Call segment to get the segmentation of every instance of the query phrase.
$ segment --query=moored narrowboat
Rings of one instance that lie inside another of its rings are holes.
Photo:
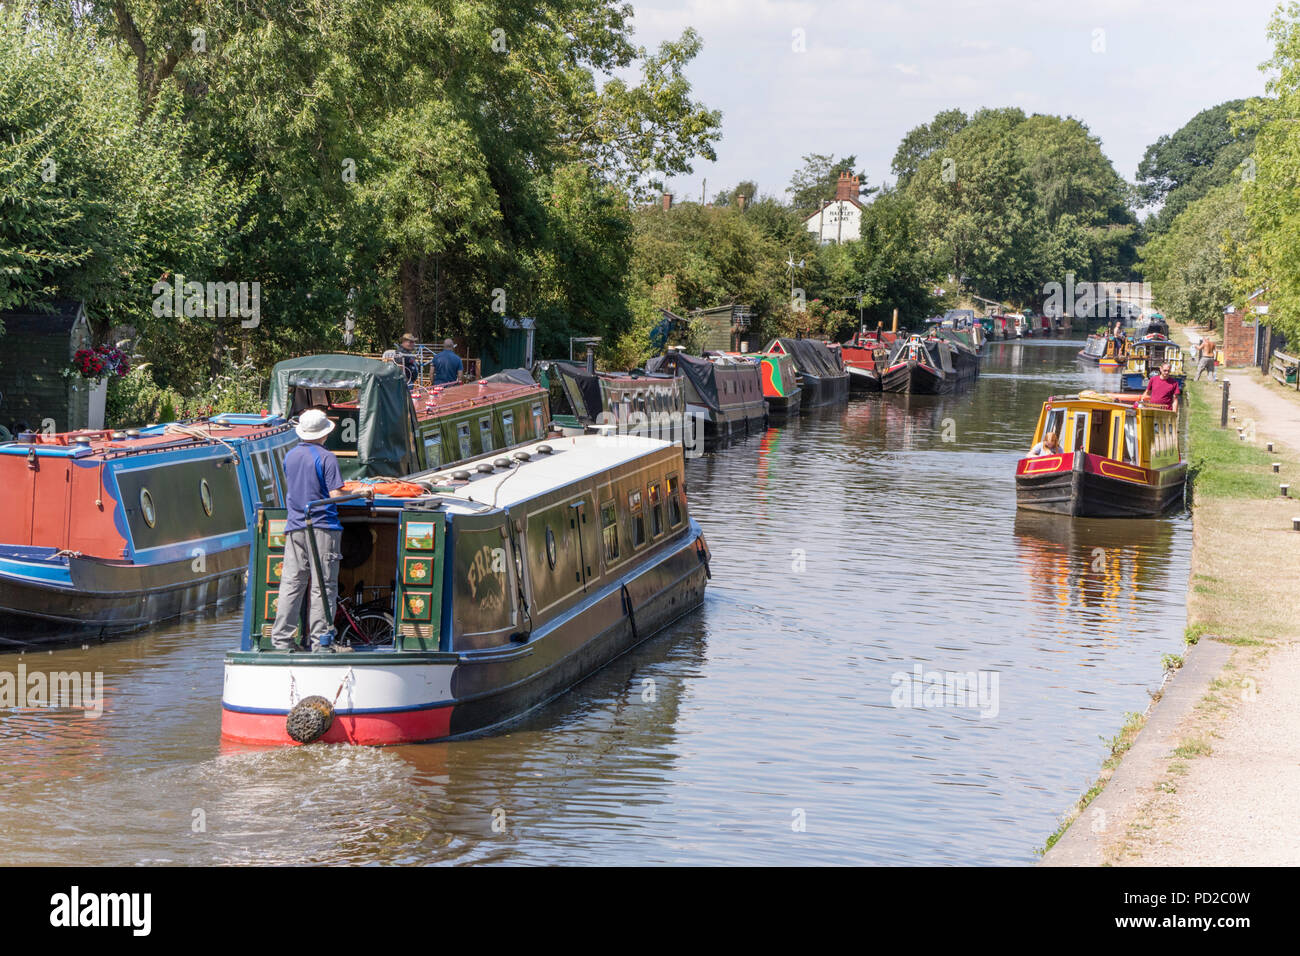
[[[613,425],[619,433],[667,440],[693,451],[703,447],[702,427],[698,427],[688,411],[684,383],[676,377],[602,371],[595,369],[593,360],[586,364],[571,361],[545,360],[537,363],[532,375],[548,393],[552,421],[557,430],[568,436],[581,435],[594,426]]]
[[[247,744],[281,745],[310,739],[289,729],[289,716],[298,706],[328,704],[329,720],[316,727],[322,741],[378,745],[429,741],[478,733],[501,726],[554,698],[701,604],[709,571],[709,553],[699,526],[688,513],[682,448],[657,440],[628,436],[584,435],[528,445],[509,456],[479,458],[460,469],[409,476],[429,493],[410,499],[336,500],[344,529],[339,594],[383,592],[390,623],[387,634],[376,628],[344,645],[349,653],[300,653],[273,650],[269,630],[275,614],[285,512],[270,508],[259,514],[241,648],[226,655],[222,718],[222,738]]]
[[[764,351],[769,354],[785,354],[792,357],[797,372],[801,391],[800,410],[846,403],[849,392],[849,377],[838,349],[831,349],[825,343],[812,339],[777,338],[771,341]]]
[[[297,439],[292,428],[278,416],[226,415],[122,431],[99,430],[50,435],[26,433],[0,447],[0,483],[5,487],[6,505],[0,515],[0,644],[17,646],[114,637],[242,598],[255,505],[278,506],[283,498],[283,456]]]
[[[1077,395],[1051,398],[1044,403],[1033,439],[1035,450],[1050,431],[1058,437],[1057,450],[1020,459],[1015,473],[1018,508],[1079,516],[1106,517],[1157,515],[1183,503],[1187,466],[1181,456],[1177,413],[1169,408],[1142,403],[1134,395],[1082,392]]]
[[[946,394],[974,380],[978,373],[979,357],[975,352],[963,347],[956,341],[940,333],[948,330],[939,330],[932,336],[913,334],[897,343],[882,374],[882,389],[887,392],[909,394]]]
[[[859,334],[840,346],[842,361],[850,377],[850,392],[878,392],[882,390],[880,372],[887,365],[889,354],[889,342],[875,335]]]
[[[688,355],[674,348],[646,363],[647,375],[654,377],[680,378],[686,397],[688,414],[698,423],[703,423],[704,450],[708,451],[746,437],[752,432],[765,430],[767,422],[767,406],[763,396],[761,373],[754,363],[724,354],[703,357]]]
[[[551,425],[546,391],[524,370],[502,373],[476,382],[441,386],[409,385],[402,365],[357,355],[334,353],[305,356],[277,363],[271,374],[270,406],[273,413],[293,418],[311,406],[322,409],[335,425],[324,446],[337,456],[343,478],[395,477],[430,468],[436,468],[545,437]]]
[[[784,420],[799,413],[802,393],[793,357],[783,353],[762,353],[743,356],[746,360],[754,361],[759,371],[764,398],[767,403],[769,420]]]

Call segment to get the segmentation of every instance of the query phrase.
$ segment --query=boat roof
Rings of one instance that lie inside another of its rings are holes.
[[[451,468],[433,469],[411,476],[410,480],[423,479],[448,490],[434,493],[451,513],[484,514],[483,504],[501,509],[644,457],[651,452],[674,447],[670,442],[636,436],[591,434],[534,442],[517,448],[480,456]],[[491,464],[503,458],[511,462],[510,468],[493,468],[489,474],[478,471],[479,464]],[[455,479],[458,474],[469,474],[469,479]]]
[[[145,427],[122,430],[100,429],[51,434],[35,433],[30,440],[0,444],[0,454],[45,457],[57,457],[104,460],[142,452],[193,445],[242,442],[288,428],[281,416],[227,413],[211,417],[164,423]]]
[[[1145,411],[1166,412],[1173,414],[1172,409],[1163,406],[1140,402],[1141,394],[1136,392],[1128,393],[1106,393],[1086,390],[1076,394],[1049,397],[1043,405],[1064,405],[1074,403],[1084,403],[1095,406],[1100,405],[1117,409],[1140,408]]]

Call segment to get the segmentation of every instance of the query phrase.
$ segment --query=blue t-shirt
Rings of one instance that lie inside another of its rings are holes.
[[[286,497],[287,517],[286,532],[305,528],[306,507],[310,502],[329,497],[331,491],[342,488],[343,482],[335,455],[314,443],[300,442],[287,453],[284,462],[287,492]],[[316,506],[312,511],[313,526],[325,530],[343,530],[335,504]]]
[[[434,385],[448,384],[456,382],[463,368],[462,360],[450,349],[444,349],[435,356],[432,363],[435,371]]]

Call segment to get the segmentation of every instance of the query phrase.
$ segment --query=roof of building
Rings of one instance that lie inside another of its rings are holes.
[[[36,303],[8,311],[0,311],[0,324],[7,334],[66,333],[70,331],[84,311],[83,303],[77,300],[59,299]]]

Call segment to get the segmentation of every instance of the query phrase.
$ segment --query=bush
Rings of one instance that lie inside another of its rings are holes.
[[[186,405],[184,397],[174,391],[160,387],[155,383],[149,364],[135,366],[125,377],[110,379],[106,403],[105,427],[120,429],[175,420]]]

